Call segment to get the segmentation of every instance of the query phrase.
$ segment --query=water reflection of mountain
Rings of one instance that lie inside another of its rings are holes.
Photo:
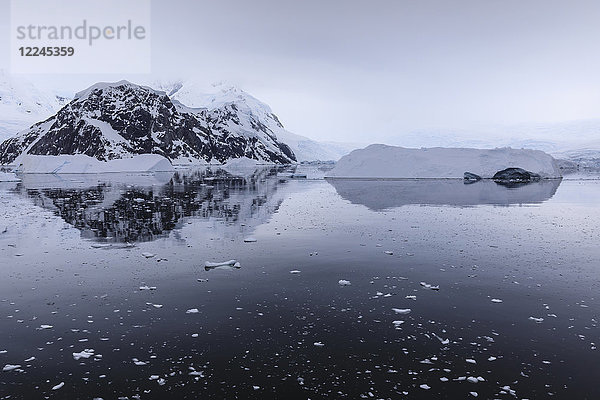
[[[373,210],[381,210],[413,204],[420,205],[438,205],[461,206],[488,205],[505,205],[532,204],[544,202],[552,197],[560,184],[561,180],[545,180],[515,187],[507,187],[488,180],[479,181],[472,184],[465,184],[460,180],[361,180],[337,179],[328,181],[336,190],[339,195],[352,203],[364,205]]]
[[[73,185],[77,180],[70,179],[70,184],[58,185],[54,182],[44,187],[43,179],[58,179],[54,177],[33,177],[17,187],[33,200],[36,205],[53,210],[67,222],[81,230],[83,237],[116,242],[148,241],[164,235],[181,225],[184,217],[219,220],[225,225],[242,225],[255,226],[265,221],[276,211],[282,200],[274,197],[278,183],[277,168],[269,167],[254,171],[241,177],[220,169],[214,170],[208,169],[175,173],[164,183],[143,186],[127,184],[123,182],[101,182],[88,187],[84,183]]]

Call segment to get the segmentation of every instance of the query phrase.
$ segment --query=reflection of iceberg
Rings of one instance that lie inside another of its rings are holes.
[[[17,188],[33,200],[36,205],[53,210],[67,222],[81,230],[83,237],[113,242],[129,242],[153,240],[183,226],[183,219],[187,217],[203,220],[221,227],[217,234],[242,236],[246,230],[265,222],[278,208],[283,198],[275,196],[278,183],[276,167],[266,167],[255,171],[251,176],[238,177],[221,170],[206,169],[191,171],[181,171],[164,176],[148,176],[146,180],[136,176],[129,182],[124,175],[123,180],[115,182],[113,175],[108,183],[73,176],[66,180],[49,175],[38,177],[29,174]]]
[[[549,199],[554,195],[561,181],[557,180],[544,180],[514,188],[509,188],[501,186],[492,181],[485,180],[466,185],[460,180],[328,180],[341,197],[355,204],[362,204],[373,210],[380,210],[412,204],[432,205],[469,206],[484,204],[493,205],[506,205],[540,203]]]

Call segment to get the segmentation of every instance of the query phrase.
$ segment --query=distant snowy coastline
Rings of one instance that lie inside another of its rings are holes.
[[[536,150],[503,148],[486,150],[465,148],[429,148],[413,149],[376,144],[361,149],[355,150],[340,159],[336,166],[327,174],[327,178],[401,179],[436,178],[444,178],[463,179],[465,171],[485,178],[492,178],[496,172],[509,168],[521,168],[539,175],[543,178],[561,178],[561,173],[554,158],[546,153]]]

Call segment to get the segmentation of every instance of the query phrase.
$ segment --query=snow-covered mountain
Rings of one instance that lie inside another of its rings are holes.
[[[462,147],[485,148],[507,147],[540,150],[547,152],[557,158],[569,160],[574,162],[585,168],[600,168],[600,119],[589,119],[554,123],[531,123],[502,126],[484,126],[466,129],[426,129],[414,131],[400,135],[388,142],[407,147]]]
[[[37,122],[45,120],[57,112],[68,101],[64,98],[42,90],[36,87],[31,83],[18,77],[11,75],[0,69],[0,142],[13,136]]]
[[[258,124],[265,130],[273,133],[281,141],[287,144],[293,151],[298,161],[322,161],[337,160],[354,149],[365,146],[350,144],[319,142],[303,136],[287,131],[268,105],[262,102],[239,88],[222,82],[210,85],[206,85],[196,80],[187,81],[161,82],[155,82],[150,85],[167,93],[171,98],[191,107],[206,109],[210,111],[222,109],[229,106],[235,106],[238,112],[241,130],[251,130]]]
[[[212,108],[191,108],[171,99],[166,93],[124,81],[113,83],[99,83],[77,94],[74,99],[52,117],[31,127],[0,145],[0,164],[10,164],[21,154],[38,155],[83,154],[102,161],[130,157],[136,154],[159,154],[176,163],[200,161],[207,162],[223,162],[231,158],[245,157],[272,163],[288,163],[296,160],[294,154],[287,145],[278,140],[273,131],[240,103],[228,102]]]

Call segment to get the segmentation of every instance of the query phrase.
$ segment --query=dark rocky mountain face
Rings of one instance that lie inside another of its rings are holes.
[[[191,159],[222,162],[230,158],[246,157],[262,161],[277,163],[288,163],[297,160],[288,146],[278,141],[275,135],[259,121],[254,121],[250,130],[241,126],[237,108],[233,103],[214,110],[192,109],[171,101],[167,94],[125,82],[114,84],[99,84],[81,93],[54,116],[34,126],[0,145],[0,164],[10,164],[22,153],[34,155],[84,154],[104,161],[139,154],[159,154],[171,160]]]

